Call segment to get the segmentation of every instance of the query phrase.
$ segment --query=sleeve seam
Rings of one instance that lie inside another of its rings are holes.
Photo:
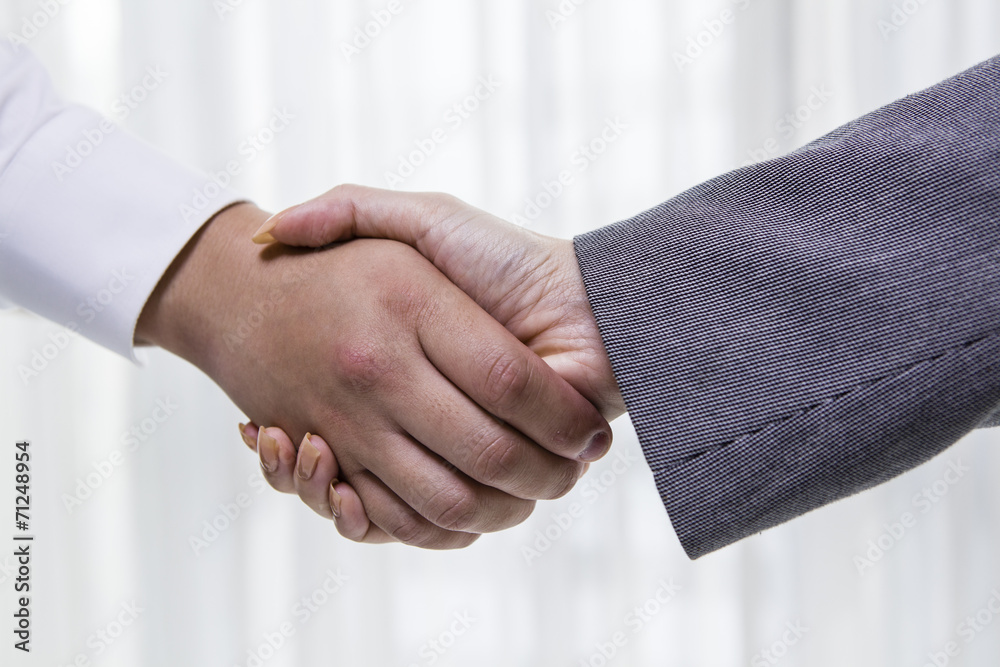
[[[1000,335],[1000,331],[994,331],[973,340],[947,348],[927,358],[909,364],[895,371],[871,380],[856,385],[848,389],[800,408],[786,415],[764,424],[729,441],[708,447],[703,451],[679,461],[671,468],[689,465],[706,454],[710,454],[727,448],[742,440],[751,438],[765,431],[779,426],[847,396],[855,392],[903,375],[922,364],[933,362],[947,355],[976,345],[990,338]]]

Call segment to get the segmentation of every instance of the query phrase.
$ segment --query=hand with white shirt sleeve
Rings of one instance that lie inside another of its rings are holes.
[[[336,454],[337,473],[356,493],[371,521],[360,541],[396,540],[433,549],[466,546],[480,533],[512,526],[528,516],[536,499],[556,497],[570,490],[588,461],[602,456],[610,445],[610,429],[598,410],[412,249],[391,241],[366,241],[315,251],[259,248],[248,239],[270,216],[210,179],[185,169],[90,110],[60,101],[35,59],[6,45],[0,47],[0,289],[4,301],[28,309],[132,359],[134,344],[156,344],[188,360],[219,384],[254,422],[278,427],[300,442],[308,431],[319,435]],[[260,457],[269,480],[293,462],[265,437]]]
[[[357,491],[373,527],[361,541],[396,540],[432,549],[467,546],[480,533],[505,529],[527,518],[536,499],[559,497],[570,490],[584,470],[584,462],[600,458],[610,447],[610,428],[592,404],[413,249],[395,241],[361,240],[316,251],[254,245],[247,240],[270,216],[251,204],[229,207],[203,228],[176,259],[145,306],[137,328],[137,341],[155,344],[190,361],[217,382],[255,423],[280,427],[297,443],[308,433],[319,433],[335,452],[341,478]],[[294,462],[258,440],[264,476],[278,474]],[[244,321],[255,325],[241,331]]]

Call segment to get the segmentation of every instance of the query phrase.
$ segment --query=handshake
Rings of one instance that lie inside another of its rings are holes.
[[[250,204],[237,204],[215,216],[174,260],[140,314],[135,339],[158,345],[194,363],[218,383],[253,422],[240,429],[275,489],[296,493],[350,539],[369,542],[398,541],[430,548],[465,547],[479,534],[512,526],[528,517],[535,500],[561,497],[612,444],[608,421],[625,412],[623,392],[672,527],[689,558],[700,556],[890,479],[940,453],[974,428],[1000,425],[1000,352],[997,253],[1000,237],[996,142],[968,138],[1000,136],[999,57],[864,117],[791,154],[719,176],[643,213],[570,241],[547,238],[508,224],[445,195],[409,194],[346,186],[270,218]]]
[[[239,427],[244,440],[259,456],[264,475],[276,490],[295,493],[318,514],[334,520],[341,535],[356,541],[374,543],[397,541],[428,548],[459,548],[471,544],[480,534],[512,527],[530,516],[535,500],[562,497],[611,445],[610,421],[626,410],[588,300],[571,241],[544,237],[505,222],[447,195],[405,193],[342,185],[319,197],[271,217],[251,204],[238,204],[220,213],[198,233],[165,275],[140,316],[136,340],[161,346],[196,364],[223,388],[253,422]]]

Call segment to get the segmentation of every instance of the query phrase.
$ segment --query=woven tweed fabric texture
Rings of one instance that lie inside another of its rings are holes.
[[[1000,390],[1000,55],[924,91],[883,107],[785,156],[724,174],[633,218],[575,238],[575,244],[588,295],[632,419],[675,531],[689,556],[695,558],[828,503],[883,482],[931,458],[978,425],[994,425]]]

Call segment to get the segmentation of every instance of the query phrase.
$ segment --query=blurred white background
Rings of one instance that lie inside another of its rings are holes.
[[[354,545],[293,498],[265,489],[235,428],[241,416],[221,391],[191,366],[156,350],[142,370],[80,338],[26,385],[15,371],[60,328],[29,314],[0,313],[0,509],[13,507],[13,442],[28,438],[33,448],[35,651],[28,657],[12,650],[13,588],[8,523],[0,531],[0,661],[4,665],[210,666],[608,665],[925,665],[994,666],[1000,654],[1000,605],[1000,456],[997,431],[977,432],[925,466],[893,482],[692,563],[680,550],[644,462],[611,468],[617,454],[641,455],[627,419],[618,420],[613,451],[567,499],[541,504],[527,523],[452,554]],[[397,188],[446,190],[509,219],[519,216],[538,231],[566,237],[622,219],[745,161],[788,151],[871,109],[927,86],[1000,52],[1000,4],[995,0],[780,0],[602,0],[276,1],[0,0],[1,35],[25,34],[64,95],[110,113],[153,66],[169,73],[121,124],[183,162],[208,172],[235,158],[246,166],[236,185],[266,209],[278,210],[346,181],[380,185],[439,127],[445,138]],[[119,451],[122,462],[83,503],[68,510],[64,498]],[[285,131],[256,153],[243,142],[264,128],[277,108],[295,116]],[[612,121],[623,128],[592,162],[578,153]],[[574,180],[553,202],[538,196],[564,169]],[[178,406],[162,425],[147,421],[160,398]],[[121,439],[133,427],[148,431],[131,451]],[[907,511],[916,518],[900,537],[896,524]],[[662,581],[679,589],[669,602],[662,601]],[[574,501],[584,509],[570,524],[564,514]],[[474,99],[481,77],[498,85]],[[347,49],[366,26],[374,36]],[[277,642],[283,623],[295,633]],[[945,476],[959,461],[966,473]],[[959,655],[941,654],[953,640]],[[123,605],[142,608],[122,617]]]

